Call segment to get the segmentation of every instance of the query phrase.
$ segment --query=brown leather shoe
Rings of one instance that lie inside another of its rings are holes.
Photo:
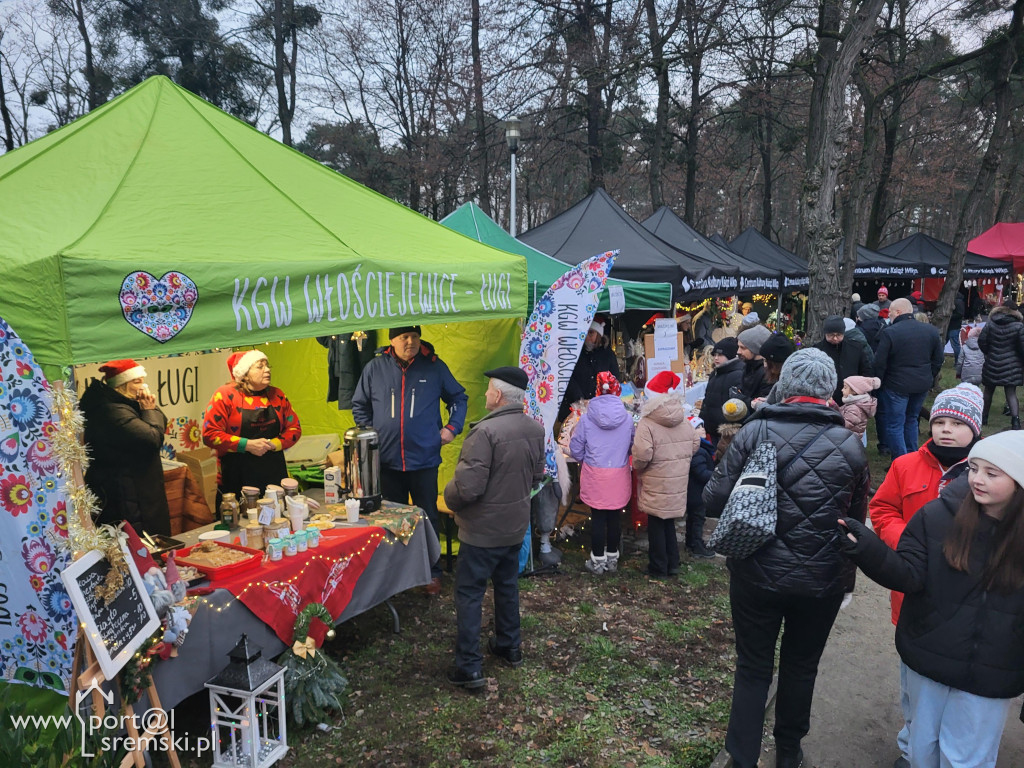
[[[438,577],[434,577],[429,584],[424,586],[423,589],[424,593],[430,596],[436,596],[441,593],[442,589],[441,579]]]

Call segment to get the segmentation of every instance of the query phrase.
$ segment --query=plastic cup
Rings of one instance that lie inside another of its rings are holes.
[[[360,501],[356,499],[346,499],[345,506],[348,523],[357,523],[359,519]]]

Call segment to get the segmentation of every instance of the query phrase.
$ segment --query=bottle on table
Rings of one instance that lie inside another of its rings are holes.
[[[235,493],[224,493],[220,507],[220,524],[230,530],[236,527],[239,513],[239,505]]]

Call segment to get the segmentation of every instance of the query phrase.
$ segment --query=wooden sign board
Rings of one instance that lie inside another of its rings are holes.
[[[131,657],[158,628],[160,623],[141,577],[129,554],[124,554],[130,572],[124,579],[121,590],[107,606],[96,594],[96,587],[102,585],[111,566],[100,551],[92,550],[66,568],[61,575],[75,609],[84,634],[88,640],[103,673],[108,680],[112,680]]]

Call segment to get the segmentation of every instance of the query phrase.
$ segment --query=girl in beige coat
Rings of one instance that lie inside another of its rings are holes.
[[[699,447],[699,438],[688,421],[679,376],[667,371],[658,374],[648,382],[646,389],[648,399],[641,412],[642,417],[637,425],[632,451],[633,465],[638,477],[638,504],[640,511],[648,514],[649,560],[648,574],[657,578],[677,574],[679,567],[679,552],[675,529],[675,520],[685,515],[690,460]]]

